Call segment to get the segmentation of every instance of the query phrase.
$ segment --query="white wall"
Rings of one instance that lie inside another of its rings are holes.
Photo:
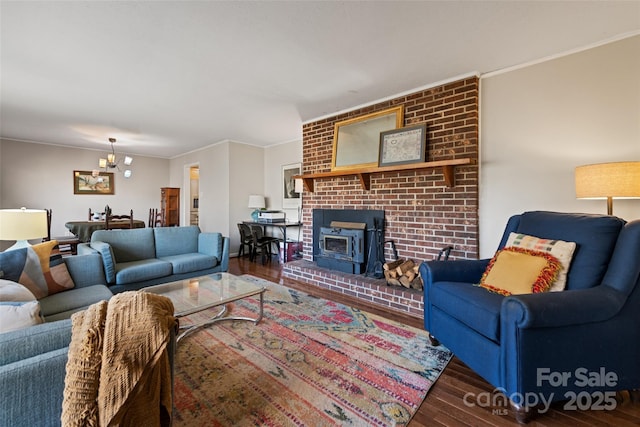
[[[188,167],[194,164],[198,164],[200,169],[200,180],[199,184],[200,198],[199,204],[200,228],[206,232],[216,231],[230,237],[230,254],[235,254],[239,246],[239,235],[236,223],[249,219],[250,211],[247,206],[249,194],[262,194],[264,185],[264,148],[257,147],[235,142],[226,141],[171,159],[170,164],[171,186],[184,188],[185,174],[188,174]],[[181,221],[183,225],[187,224],[188,218],[183,218],[181,213]],[[181,203],[186,198],[181,197]],[[183,210],[187,209],[186,204]]]
[[[95,170],[100,155],[105,156],[106,152],[8,140],[2,140],[0,147],[2,163],[0,169],[0,207],[5,209],[23,207],[39,209],[49,208],[53,210],[52,227],[52,235],[70,235],[63,223],[73,220],[86,220],[89,208],[100,211],[108,204],[115,213],[124,213],[133,208],[135,218],[147,222],[149,208],[160,206],[160,188],[169,184],[168,173],[169,161],[165,159],[135,156],[132,166],[133,176],[126,180],[121,173],[115,172],[115,195],[73,195],[73,170]]]
[[[237,223],[249,219],[252,209],[248,208],[248,203],[249,195],[254,194],[264,194],[264,184],[266,177],[270,172],[265,171],[264,162],[265,148],[236,143],[231,145],[229,162],[230,166],[230,195],[229,199],[230,209],[230,216],[234,222],[230,225],[233,227],[234,234],[238,234]]]
[[[297,163],[302,163],[302,141],[297,141],[271,146],[265,150],[265,170],[266,172],[264,182],[264,193],[267,200],[267,208],[277,210],[285,210],[288,219],[296,220],[298,214],[297,209],[283,209],[283,195],[282,166]]]
[[[480,257],[489,257],[493,255],[509,216],[529,210],[549,210],[606,214],[606,202],[602,200],[576,200],[574,188],[574,167],[585,164],[618,161],[640,161],[640,35],[627,39],[512,71],[486,76],[481,79],[481,150],[480,189]],[[640,200],[613,200],[613,214],[628,220],[640,218]]]

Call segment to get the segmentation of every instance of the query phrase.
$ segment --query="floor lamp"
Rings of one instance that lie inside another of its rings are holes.
[[[575,169],[575,189],[577,198],[592,199],[607,199],[607,214],[612,216],[613,198],[640,198],[640,162],[614,162],[612,163],[603,163],[580,166]]]

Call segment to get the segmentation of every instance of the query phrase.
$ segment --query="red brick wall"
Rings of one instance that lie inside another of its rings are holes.
[[[303,125],[303,173],[314,173],[331,171],[334,123],[400,105],[404,105],[404,126],[427,124],[427,161],[467,158],[473,159],[475,164],[455,168],[456,187],[446,188],[441,168],[411,171],[376,173],[371,175],[370,191],[362,190],[356,176],[316,179],[314,192],[303,192],[303,236],[305,261],[312,261],[312,210],[316,208],[335,209],[384,209],[386,221],[385,240],[394,240],[399,257],[419,261],[433,259],[444,245],[453,245],[452,258],[476,258],[478,254],[478,192],[479,78],[472,77],[439,86]],[[392,260],[390,245],[386,245],[386,260]],[[317,285],[317,280],[307,280]]]

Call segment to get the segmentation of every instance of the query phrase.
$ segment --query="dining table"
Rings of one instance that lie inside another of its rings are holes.
[[[102,220],[98,221],[88,221],[70,221],[65,223],[65,227],[78,238],[81,242],[86,243],[90,242],[93,232],[106,229],[105,221]],[[129,219],[125,219],[123,220],[110,220],[110,228],[129,228]],[[133,228],[144,228],[146,225],[144,221],[138,220],[133,220]]]

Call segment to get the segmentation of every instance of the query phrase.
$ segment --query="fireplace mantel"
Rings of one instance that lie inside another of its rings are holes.
[[[306,190],[310,192],[314,191],[314,179],[340,177],[356,175],[360,182],[362,188],[367,191],[370,190],[370,175],[374,173],[393,172],[398,171],[436,168],[441,167],[447,187],[455,187],[455,180],[454,167],[473,164],[473,159],[467,158],[462,159],[457,159],[427,162],[423,162],[410,164],[367,168],[362,169],[344,170],[298,175],[293,179],[302,179]]]

